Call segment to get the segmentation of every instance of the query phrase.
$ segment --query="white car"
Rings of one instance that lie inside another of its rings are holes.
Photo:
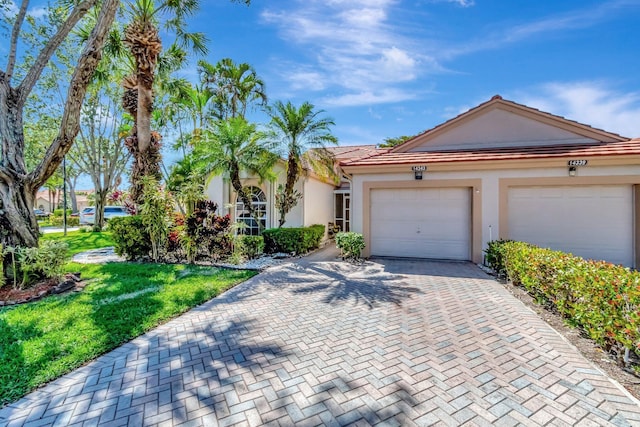
[[[105,222],[112,218],[117,217],[129,216],[124,207],[120,206],[105,206],[104,211],[104,216]],[[79,221],[81,225],[93,225],[95,222],[95,207],[87,207],[82,210],[79,215]]]

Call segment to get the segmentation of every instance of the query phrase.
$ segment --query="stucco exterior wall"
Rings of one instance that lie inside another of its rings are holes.
[[[308,226],[316,224],[327,226],[328,222],[333,222],[334,216],[333,208],[334,206],[334,185],[325,183],[315,179],[311,178],[305,181],[304,190],[304,205],[305,217],[304,226]]]
[[[333,186],[321,182],[314,178],[308,178],[300,177],[295,187],[303,196],[296,206],[286,215],[286,221],[283,227],[297,227],[319,223],[325,224],[333,219]],[[286,181],[285,169],[283,164],[277,163],[272,170],[275,177],[274,181],[266,180],[261,182],[257,179],[243,172],[240,177],[244,186],[255,186],[260,188],[264,191],[267,202],[267,215],[266,228],[278,227],[279,213],[275,205],[275,196],[277,189],[280,184],[284,185]],[[235,212],[236,194],[229,182],[221,176],[213,176],[207,184],[205,191],[205,196],[219,204],[219,213],[224,214],[230,214],[234,218]]]
[[[593,139],[581,136],[573,132],[531,119],[500,109],[496,109],[487,112],[478,117],[474,117],[442,134],[433,136],[423,143],[408,151],[412,152],[460,149],[508,147],[519,146],[543,146],[559,144],[570,144],[594,142]]]
[[[297,204],[286,216],[286,221],[283,227],[300,227],[304,225],[304,218],[306,213],[304,207],[304,178],[300,178],[296,184],[295,189],[303,195],[303,199],[299,200]],[[285,178],[283,175],[282,180],[283,186],[285,182]],[[274,210],[275,208],[275,199],[274,201]],[[275,225],[277,227],[277,221]]]
[[[432,180],[480,180],[480,185],[478,189],[481,209],[481,242],[483,251],[487,246],[488,241],[498,239],[500,235],[500,179],[522,178],[531,179],[531,185],[536,185],[536,178],[558,178],[562,185],[576,185],[580,177],[608,177],[640,176],[640,165],[619,166],[583,167],[579,168],[577,177],[569,177],[567,167],[516,169],[451,171],[433,172],[426,171],[423,175],[423,181]],[[364,211],[370,208],[363,205],[365,183],[392,181],[404,181],[409,188],[415,178],[408,165],[406,173],[383,173],[353,174],[352,209],[351,230],[357,232],[364,233],[363,226]]]
[[[222,176],[213,176],[209,181],[206,186],[205,191],[205,195],[207,199],[212,201],[218,203],[219,212],[226,214],[226,210],[224,210],[224,206],[228,201],[224,195],[224,182]]]

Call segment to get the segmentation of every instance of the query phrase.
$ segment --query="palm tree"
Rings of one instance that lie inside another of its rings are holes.
[[[123,80],[125,91],[123,98],[123,107],[134,119],[134,127],[131,135],[124,141],[135,159],[131,178],[132,182],[132,199],[139,204],[142,194],[141,181],[143,176],[153,176],[157,181],[161,178],[160,167],[160,134],[151,131],[153,104],[153,87],[162,46],[158,28],[160,15],[167,14],[171,17],[165,21],[166,26],[177,34],[180,42],[199,53],[206,53],[205,38],[201,33],[188,33],[184,31],[186,17],[194,12],[199,6],[198,0],[176,0],[161,2],[153,0],[135,0],[130,10],[130,22],[124,29],[124,43],[134,60],[135,68],[134,73]],[[176,46],[171,48],[175,57],[184,59],[183,51]]]
[[[245,117],[248,107],[254,103],[264,106],[267,101],[264,82],[257,74],[253,67],[247,63],[235,64],[231,58],[224,58],[214,66],[202,60],[198,62],[201,78],[201,82],[215,94],[215,112],[218,119],[225,119],[231,117]]]
[[[272,143],[267,140],[265,133],[257,131],[255,124],[248,123],[243,117],[235,117],[224,121],[217,121],[210,130],[205,131],[202,141],[188,157],[182,163],[191,162],[198,175],[202,177],[214,174],[227,173],[230,181],[239,198],[251,216],[255,218],[255,212],[250,198],[243,187],[240,175],[243,170],[262,179],[270,178],[271,168],[278,158],[272,151]]]
[[[334,121],[330,118],[319,116],[325,111],[321,110],[315,111],[312,104],[305,102],[298,108],[290,102],[284,103],[278,101],[268,110],[271,117],[270,127],[272,138],[279,143],[286,153],[287,162],[286,169],[287,176],[284,188],[280,190],[280,198],[284,203],[280,202],[278,208],[280,212],[279,224],[280,228],[285,222],[286,215],[297,203],[299,197],[294,197],[294,187],[300,177],[308,172],[309,168],[321,176],[335,179],[333,154],[326,148],[328,144],[336,145],[339,140],[330,132],[330,127],[335,125]]]

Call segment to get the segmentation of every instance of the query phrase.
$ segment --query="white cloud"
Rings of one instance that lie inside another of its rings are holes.
[[[411,57],[409,53],[394,46],[389,49],[385,49],[382,53],[382,57],[379,61],[379,64],[382,78],[397,81],[410,81],[416,79],[416,60]]]
[[[605,82],[581,81],[583,82],[557,82],[547,83],[517,96],[516,101],[541,110],[568,118],[591,126],[630,137],[640,137],[640,92],[621,92],[612,88]]]
[[[325,89],[324,77],[320,73],[313,71],[309,71],[301,69],[301,70],[288,73],[285,77],[290,83],[293,90],[306,89],[317,91]]]
[[[19,8],[18,7],[14,1],[8,0],[10,1],[0,2],[0,10],[2,10],[3,14],[8,17],[12,17],[18,14],[19,10]]]
[[[304,47],[309,63],[297,66],[303,71],[291,73],[288,69],[284,78],[291,83],[292,89],[303,88],[302,84],[313,83],[305,88],[313,90],[333,90],[344,95],[327,97],[323,100],[332,105],[366,105],[404,100],[414,98],[414,93],[402,85],[417,80],[421,75],[442,69],[434,58],[420,54],[416,42],[401,35],[404,29],[395,27],[388,18],[396,1],[387,0],[331,0],[327,2],[312,0],[297,3],[293,9],[284,11],[267,10],[262,13],[263,22],[278,27],[282,38]]]
[[[13,18],[17,15],[20,9],[14,1],[11,0],[7,1],[0,1],[0,9],[5,16]],[[37,6],[27,10],[27,14],[36,19],[42,18],[47,16],[48,12],[47,7]]]
[[[31,9],[29,9],[28,14],[34,18],[37,19],[47,16],[48,12],[47,8],[41,7],[35,7]]]
[[[475,1],[473,0],[441,0],[450,3],[455,3],[462,7],[470,7],[475,5]]]
[[[547,35],[557,35],[566,31],[590,28],[603,23],[619,14],[621,9],[627,7],[639,8],[640,4],[637,0],[612,0],[598,3],[590,7],[580,7],[570,11],[515,25],[504,26],[499,24],[494,26],[501,29],[461,44],[442,48],[438,57],[442,59],[450,59],[454,57],[485,50],[498,49],[506,45],[537,38]]]
[[[381,114],[377,113],[372,107],[369,107],[368,110],[369,115],[373,118],[377,120],[381,120],[383,118]]]
[[[371,91],[364,91],[336,96],[330,96],[323,98],[320,102],[324,105],[338,107],[347,107],[363,105],[369,105],[399,102],[417,98],[417,93],[389,88],[383,88],[375,92]]]

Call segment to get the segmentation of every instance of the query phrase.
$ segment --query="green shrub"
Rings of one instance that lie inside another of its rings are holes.
[[[166,247],[169,233],[169,220],[171,209],[171,201],[167,193],[160,186],[157,180],[150,176],[146,176],[142,178],[143,193],[142,196],[142,201],[139,212],[142,224],[149,238],[151,249],[151,256],[153,261],[157,262],[163,254]]]
[[[302,254],[318,247],[325,233],[325,225],[313,225],[308,227],[288,228],[274,228],[264,230],[262,234],[264,238],[265,248],[265,252],[269,253],[280,252]]]
[[[64,209],[54,209],[54,210],[52,213],[51,217],[56,218],[61,218],[63,217]],[[72,213],[72,211],[71,209],[67,209],[67,217],[69,218]]]
[[[113,240],[115,244],[115,252],[119,255],[124,256],[129,260],[134,260],[149,256],[151,249],[151,245],[149,236],[144,226],[142,218],[137,216],[117,217],[112,218],[108,223],[108,228],[111,232]]]
[[[8,248],[4,257],[10,257],[10,266],[9,276],[13,278],[15,287],[22,289],[27,288],[39,281],[45,279],[59,279],[63,274],[63,268],[66,258],[68,248],[68,244],[62,241],[48,240],[44,240],[39,247],[26,247]]]
[[[500,277],[506,277],[506,271],[504,263],[504,256],[505,244],[513,240],[507,240],[501,239],[488,242],[488,248],[484,251],[486,255],[485,260],[486,264]]]
[[[61,216],[51,216],[49,219],[49,225],[54,226],[63,226],[64,220],[65,219]],[[67,216],[67,226],[73,227],[78,226],[79,226],[79,219],[80,218],[76,217]]]
[[[628,348],[640,354],[640,273],[621,266],[601,261],[587,260],[561,252],[540,248],[523,242],[504,242],[502,252],[505,269],[509,278],[514,284],[523,286],[537,299],[552,305],[573,324],[582,328],[595,341],[607,350],[616,349],[617,354],[622,354],[621,348]]]
[[[236,241],[236,249],[239,254],[243,257],[250,259],[254,259],[263,254],[265,246],[264,238],[261,236],[239,235]]]
[[[342,259],[359,259],[362,251],[365,247],[365,243],[363,235],[361,233],[351,232],[338,232],[335,237],[336,247],[341,250]]]

